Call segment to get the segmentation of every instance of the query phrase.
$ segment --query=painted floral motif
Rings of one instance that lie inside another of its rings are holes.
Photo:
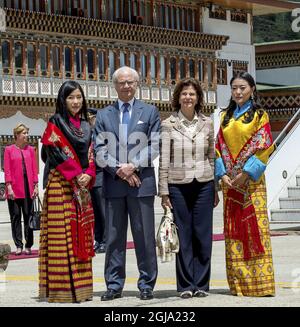
[[[70,146],[64,146],[62,149],[66,155],[70,158],[74,159],[75,158],[73,153],[69,147]]]
[[[58,135],[53,131],[52,131],[50,136],[48,140],[52,143],[60,142],[60,136]]]
[[[218,136],[218,146],[227,172],[231,177],[235,177],[239,173],[240,173],[243,167],[247,160],[259,150],[268,149],[272,144],[272,139],[268,130],[270,131],[269,124],[267,124],[261,128],[249,139],[240,152],[235,160],[233,159],[229,150],[222,136]]]

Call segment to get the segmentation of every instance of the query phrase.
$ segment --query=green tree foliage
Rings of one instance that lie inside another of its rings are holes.
[[[271,14],[262,16],[258,16],[254,17],[254,43],[270,42],[286,40],[295,40],[300,39],[300,32],[296,33],[292,31],[292,22],[297,17],[293,17],[291,13],[282,13],[280,14]],[[300,9],[300,0],[299,1],[299,7]]]

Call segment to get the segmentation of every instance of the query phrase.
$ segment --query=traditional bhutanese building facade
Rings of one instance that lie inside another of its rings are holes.
[[[262,97],[262,104],[270,113],[273,133],[277,136],[287,123],[300,108],[300,40],[293,41],[284,41],[259,44],[255,45],[256,57],[257,81],[259,90]]]
[[[255,0],[245,1],[229,0],[191,1],[167,0],[80,0],[74,1],[62,0],[0,0],[0,40],[1,44],[0,57],[0,171],[3,170],[3,147],[12,142],[12,127],[20,120],[26,120],[32,136],[31,142],[38,147],[38,138],[43,132],[47,119],[54,113],[56,97],[61,83],[68,79],[74,79],[80,82],[87,98],[89,107],[101,108],[115,100],[117,96],[111,81],[112,73],[120,66],[127,65],[139,71],[141,82],[135,97],[154,104],[159,108],[162,120],[171,113],[170,101],[176,81],[186,77],[195,77],[201,81],[205,97],[205,114],[215,116],[216,126],[218,125],[218,108],[226,106],[230,95],[229,80],[237,71],[248,71],[255,76],[255,54],[252,39],[253,15],[290,10],[296,6],[285,1],[269,0]],[[0,182],[3,182],[3,173],[0,172]],[[40,162],[39,169],[41,173],[43,166]]]

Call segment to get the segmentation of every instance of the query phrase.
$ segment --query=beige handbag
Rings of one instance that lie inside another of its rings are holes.
[[[161,258],[161,262],[168,262],[172,260],[172,253],[178,253],[179,249],[179,240],[177,231],[177,227],[174,222],[173,217],[171,210],[167,207],[161,220],[161,222],[157,232],[156,240],[156,244],[158,248],[158,254]]]

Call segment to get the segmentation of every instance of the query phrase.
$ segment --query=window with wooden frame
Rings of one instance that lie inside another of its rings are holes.
[[[99,80],[103,81],[107,80],[106,73],[106,51],[104,50],[99,50],[98,53],[98,66]]]
[[[27,43],[27,61],[28,75],[31,76],[37,76],[37,57],[36,52],[37,54],[36,48],[36,44],[32,43]]]
[[[137,64],[137,55],[135,53],[131,53],[130,56],[130,67],[136,70],[137,70],[138,65]]]
[[[203,60],[199,60],[198,63],[198,77],[199,81],[204,82],[204,62]]]
[[[109,51],[109,77],[111,81],[111,79],[113,74],[116,69],[116,58],[115,60],[116,55],[114,51],[110,50]]]
[[[50,59],[49,61],[50,55],[50,48],[48,44],[40,44],[39,47],[40,68],[40,75],[44,77],[49,77],[50,75]]]
[[[62,72],[61,74],[62,68],[61,70],[62,60],[61,55],[62,55],[61,51],[61,47],[57,45],[53,46],[52,47],[52,73],[53,77],[60,78],[62,77]]]
[[[160,84],[163,85],[167,84],[167,58],[161,55],[160,58]]]
[[[152,54],[151,53],[150,62],[150,70],[151,84],[157,84],[158,65],[158,57],[156,55]]]
[[[240,73],[245,72],[249,71],[248,70],[248,62],[242,61],[232,61],[233,73],[233,77]]]
[[[180,58],[179,63],[179,78],[182,79],[186,78],[187,74],[186,76],[186,60],[184,58]]]
[[[14,50],[15,68],[15,74],[18,75],[25,75],[25,59],[24,61],[25,56],[24,47],[24,43],[19,41],[18,41],[14,43]]]
[[[149,1],[145,1],[145,15],[144,24],[148,25],[149,26],[153,26],[153,2]]]
[[[194,59],[189,59],[189,77],[194,78],[196,77],[195,64],[195,63]]]
[[[175,57],[171,57],[173,58],[170,58],[170,75],[171,83],[172,85],[176,84],[177,74],[177,59]]]
[[[195,6],[179,5],[172,2],[160,1],[155,1],[154,8],[156,13],[155,26],[160,27],[180,30],[195,31],[196,29],[196,25],[197,9]]]
[[[80,47],[76,47],[75,49],[75,53],[76,71],[76,79],[85,79],[85,59],[84,61],[85,57],[84,49]]]
[[[186,8],[182,8],[181,11],[181,15],[180,20],[181,18],[181,24],[182,30],[187,30],[187,25],[186,12]]]
[[[226,14],[226,9],[219,7],[216,6],[212,4],[209,9],[209,18],[222,20],[226,20],[227,19]]]
[[[222,85],[227,85],[227,60],[217,60],[217,84]]]
[[[95,80],[97,79],[96,68],[96,50],[94,49],[88,49],[87,52],[87,56],[88,74],[88,79],[91,80]]]
[[[247,24],[248,23],[248,19],[247,12],[240,11],[236,10],[231,10],[231,21],[236,22],[243,23]]]
[[[141,54],[141,82],[143,83],[147,83],[148,71],[149,67],[148,66],[148,55],[146,54]]]
[[[177,16],[176,15],[176,8],[173,4],[171,7],[171,27],[172,29],[176,29],[176,20]]]
[[[65,78],[70,79],[71,79],[74,77],[74,73],[73,69],[74,65],[73,55],[74,55],[73,47],[69,46],[65,46],[64,49],[64,70]]]
[[[207,61],[207,77],[208,87],[211,87],[213,83],[214,75],[214,63],[211,61]]]
[[[11,41],[7,40],[3,40],[1,45],[2,63],[2,68],[3,74],[11,75],[12,73],[12,46]]]
[[[120,67],[125,66],[127,62],[127,55],[124,51],[120,51]]]

